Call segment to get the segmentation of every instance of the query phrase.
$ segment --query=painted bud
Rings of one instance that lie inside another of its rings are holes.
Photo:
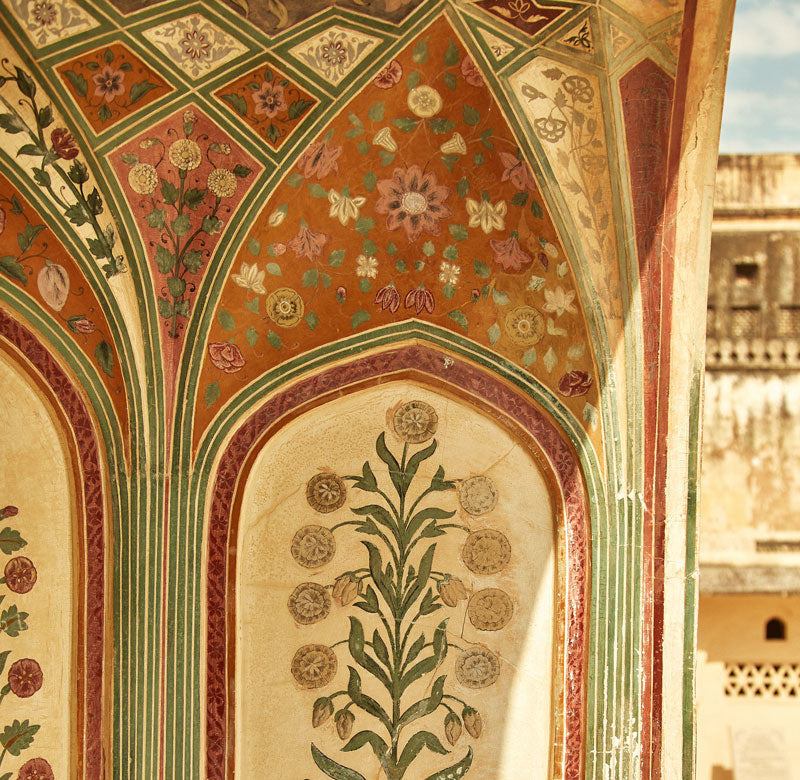
[[[15,516],[18,514],[18,507],[11,505],[6,505],[0,512],[0,517],[5,518]]]
[[[445,734],[449,743],[454,746],[462,734],[462,722],[456,714],[451,712],[445,717]]]
[[[462,581],[457,578],[447,577],[439,583],[438,588],[439,595],[444,603],[449,607],[455,607],[462,600],[467,599],[467,593]]]
[[[353,714],[347,710],[341,710],[335,714],[334,720],[339,737],[343,740],[347,740],[350,737],[355,719]]]
[[[481,736],[483,725],[480,713],[472,707],[465,707],[462,714],[464,725],[469,735],[476,739]]]
[[[313,706],[312,717],[312,724],[315,729],[327,721],[333,713],[334,708],[331,699],[327,697],[322,697],[317,699]]]
[[[333,588],[332,598],[338,605],[343,607],[348,605],[354,601],[358,594],[358,582],[348,573],[337,578]]]

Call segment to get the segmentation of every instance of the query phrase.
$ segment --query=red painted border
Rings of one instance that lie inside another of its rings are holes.
[[[493,406],[531,436],[547,456],[558,480],[564,506],[567,565],[565,679],[565,756],[563,777],[567,780],[580,780],[583,762],[585,705],[584,695],[589,553],[588,548],[588,510],[581,470],[572,449],[554,424],[527,398],[492,375],[454,357],[445,362],[442,353],[417,344],[359,358],[300,381],[268,400],[237,430],[221,457],[213,490],[208,527],[207,606],[206,766],[208,780],[225,780],[227,760],[233,756],[233,735],[228,728],[228,716],[233,704],[228,683],[228,630],[234,617],[227,609],[229,581],[236,573],[228,570],[229,550],[235,547],[235,539],[230,539],[231,514],[242,466],[264,433],[294,409],[318,397],[364,381],[401,371],[415,371],[459,388]]]
[[[83,694],[85,707],[83,755],[85,778],[99,780],[104,777],[104,754],[102,737],[105,597],[105,522],[99,449],[92,419],[80,395],[71,381],[45,347],[31,332],[0,308],[0,335],[16,348],[30,362],[61,405],[61,410],[71,426],[81,466],[81,480],[85,518],[84,543],[85,559],[81,556],[86,585],[85,596],[85,654],[79,661],[83,668]]]

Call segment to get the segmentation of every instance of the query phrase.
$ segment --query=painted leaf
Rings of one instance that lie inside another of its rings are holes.
[[[471,766],[473,758],[473,752],[470,746],[465,757],[460,761],[452,766],[437,772],[429,776],[426,780],[453,780],[453,778],[459,778],[464,776]]]
[[[108,377],[113,377],[113,370],[114,362],[113,351],[110,345],[104,340],[102,340],[95,349],[94,354],[99,366]]]
[[[327,775],[335,780],[366,780],[363,775],[336,762],[325,755],[312,743],[311,748],[312,756],[317,767]]]
[[[218,319],[223,329],[228,331],[232,331],[236,328],[234,317],[227,311],[221,309],[218,313]]]
[[[247,115],[247,104],[244,98],[236,94],[224,94],[219,97],[226,102],[239,114],[244,117]]]
[[[0,551],[7,555],[14,553],[24,547],[27,543],[21,536],[18,530],[7,527],[0,531]]]
[[[67,70],[64,74],[72,85],[80,97],[86,97],[88,90],[88,83],[83,75],[79,74],[72,70]]]
[[[211,406],[219,399],[220,391],[219,383],[215,381],[207,385],[204,396],[205,403],[207,409]]]
[[[351,327],[354,331],[358,326],[371,319],[369,313],[364,310],[359,310],[353,314],[351,318]]]
[[[378,664],[374,659],[369,656],[365,650],[365,641],[363,625],[357,618],[350,616],[350,631],[348,640],[348,644],[351,655],[356,663],[371,674],[377,679],[380,680],[391,694],[391,683],[386,673]]]
[[[442,675],[436,679],[432,687],[430,696],[419,701],[409,707],[402,715],[398,724],[404,726],[435,711],[439,707],[443,697],[444,684],[446,679],[446,675]]]
[[[448,313],[448,317],[452,319],[462,327],[465,333],[468,332],[468,321],[466,315],[459,308]]]
[[[402,752],[400,759],[396,766],[401,769],[406,769],[424,747],[426,747],[433,752],[442,755],[449,753],[442,745],[439,739],[433,733],[425,731],[421,731],[411,737]]]
[[[493,325],[488,328],[487,334],[491,345],[493,345],[499,340],[501,333],[498,323],[494,323]]]
[[[524,352],[523,359],[523,365],[527,368],[537,360],[537,355],[536,350],[533,346]]]
[[[270,345],[274,348],[279,350],[283,347],[282,341],[280,337],[277,333],[272,330],[269,330],[267,336],[267,340]]]
[[[43,267],[37,276],[37,284],[40,293],[45,302],[56,311],[60,311],[65,304],[69,293],[70,283],[68,273],[63,266],[52,263]]]
[[[372,731],[365,730],[354,735],[346,745],[340,749],[344,752],[350,752],[359,749],[368,743],[378,759],[382,761],[386,756],[389,751],[388,746],[380,736]]]
[[[150,91],[157,88],[158,85],[147,81],[143,81],[132,84],[129,94],[129,100],[131,104],[135,103]]]
[[[382,722],[387,729],[391,730],[391,722],[388,715],[380,704],[372,698],[362,693],[361,686],[361,679],[356,669],[352,665],[349,669],[350,674],[347,691],[354,704]]]
[[[550,347],[544,356],[543,361],[546,369],[548,373],[551,373],[558,361],[557,355],[556,354],[552,347]]]
[[[0,737],[0,743],[9,754],[13,756],[19,756],[25,750],[30,747],[34,740],[34,736],[41,727],[38,725],[32,725],[28,719],[21,722],[15,719],[12,724],[6,727]]]
[[[22,283],[23,285],[27,285],[28,278],[24,268],[21,264],[17,262],[16,258],[12,256],[4,256],[0,258],[0,271]]]
[[[25,621],[28,617],[28,613],[23,612],[19,612],[16,605],[11,606],[0,614],[0,630],[5,631],[7,635],[13,638],[19,635],[21,631],[27,630],[27,625]],[[1,743],[3,738],[0,738]]]

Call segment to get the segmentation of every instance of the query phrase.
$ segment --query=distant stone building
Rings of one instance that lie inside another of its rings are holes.
[[[800,155],[721,156],[717,176],[708,307],[705,415],[699,530],[700,596],[698,643],[698,780],[798,780],[800,741],[796,737],[800,721]]]

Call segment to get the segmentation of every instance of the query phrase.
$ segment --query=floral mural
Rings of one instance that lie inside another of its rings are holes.
[[[328,470],[316,474],[307,481],[304,499],[319,516],[319,522],[302,525],[293,536],[290,552],[296,563],[310,572],[332,564],[336,556],[338,534],[363,534],[363,566],[336,574],[327,586],[310,580],[296,585],[286,607],[297,624],[309,627],[327,618],[335,608],[349,614],[349,636],[331,646],[310,642],[296,649],[289,670],[300,690],[320,690],[311,712],[311,725],[315,730],[330,721],[342,743],[343,754],[369,747],[389,780],[421,776],[413,766],[423,749],[442,756],[450,752],[430,727],[439,718],[447,744],[454,749],[467,740],[466,751],[427,780],[466,776],[485,725],[480,710],[480,691],[496,683],[503,671],[500,657],[488,646],[448,640],[448,612],[466,600],[468,621],[491,642],[491,633],[503,630],[514,617],[514,600],[505,590],[495,587],[468,589],[459,572],[441,571],[436,554],[436,539],[452,533],[464,535],[460,564],[477,577],[498,574],[511,564],[511,546],[504,532],[490,528],[472,529],[439,502],[440,493],[454,491],[465,516],[475,519],[494,510],[500,498],[492,479],[482,474],[454,481],[440,464],[431,479],[419,479],[420,468],[436,455],[439,420],[433,405],[414,399],[398,405],[387,413],[393,437],[402,442],[402,451],[392,452],[383,431],[376,440],[375,457],[364,462],[361,474],[340,476]],[[364,776],[346,765],[347,755],[329,756],[311,742],[311,756],[319,769],[336,780],[364,780]],[[345,655],[350,675],[346,690],[327,691]],[[321,525],[329,514],[349,505],[350,516],[329,526]],[[449,655],[455,655],[454,680],[438,671]],[[433,631],[422,626],[420,620],[444,609]],[[427,694],[414,700],[418,680],[424,680]],[[381,486],[391,484],[388,494]]]
[[[227,397],[270,365],[331,338],[414,317],[424,319],[504,353],[530,373],[556,386],[563,401],[590,430],[597,424],[597,392],[586,333],[572,274],[552,224],[546,215],[533,173],[505,122],[498,117],[482,73],[441,21],[378,72],[370,85],[303,152],[269,202],[234,264],[211,330],[196,412],[201,419],[213,414]],[[223,350],[236,356],[228,361],[215,358]],[[264,86],[252,80],[253,95]]]

